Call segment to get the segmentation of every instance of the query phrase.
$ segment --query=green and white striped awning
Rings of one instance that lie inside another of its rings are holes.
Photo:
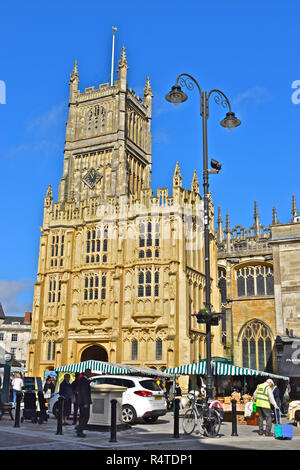
[[[289,377],[281,376],[265,372],[247,368],[245,368],[222,362],[218,362],[212,361],[212,375],[218,375],[235,376],[239,375],[248,376],[266,376],[270,378],[276,378],[280,379],[289,380]],[[199,375],[206,375],[206,371],[207,367],[206,360],[202,360],[201,362],[195,363],[179,366],[174,368],[170,368],[165,371],[167,373],[177,375],[190,375],[194,374]]]
[[[127,369],[123,368],[118,365],[110,363],[92,360],[81,362],[68,365],[55,368],[55,372],[83,372],[87,369],[90,369],[94,373],[99,373],[122,374],[126,374],[128,373]]]
[[[92,373],[107,374],[117,375],[120,374],[142,375],[156,377],[172,377],[172,374],[167,373],[154,369],[128,365],[111,363],[93,360],[89,360],[87,361],[81,362],[59,367],[55,368],[55,372],[83,372],[87,369],[90,369]]]

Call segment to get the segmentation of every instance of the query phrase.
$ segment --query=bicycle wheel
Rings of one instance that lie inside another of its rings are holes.
[[[183,419],[183,429],[186,434],[191,434],[194,430],[196,426],[197,420],[197,416],[195,410],[192,408],[191,408],[186,411],[186,412]]]
[[[202,426],[203,432],[205,436],[210,437],[216,437],[218,434],[220,429],[221,423],[220,415],[216,409],[212,408],[208,410],[208,411],[203,419]]]

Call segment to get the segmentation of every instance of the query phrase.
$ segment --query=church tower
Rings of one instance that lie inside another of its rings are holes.
[[[79,77],[77,60],[70,78],[69,116],[66,128],[66,136],[64,156],[63,176],[59,185],[59,200],[61,204],[74,201],[79,209],[81,203],[91,198],[96,198],[98,203],[109,202],[109,198],[116,196],[121,200],[126,200],[130,194],[140,195],[142,189],[149,188],[151,184],[151,110],[152,92],[148,76],[143,99],[137,96],[133,90],[127,88],[127,74],[128,66],[125,50],[123,46],[118,69],[119,80],[114,82],[112,86],[105,84],[100,85],[98,89],[90,87],[81,92],[78,89]]]
[[[151,121],[153,96],[149,77],[146,77],[142,99],[127,84],[128,65],[124,46],[118,65],[118,81],[79,91],[79,67],[76,60],[70,77],[69,110],[64,151],[63,174],[59,184],[58,201],[54,202],[50,184],[44,198],[44,215],[41,233],[37,280],[34,291],[32,332],[29,346],[28,375],[43,376],[45,371],[59,366],[91,359],[153,367],[160,369],[199,360],[205,356],[205,329],[191,315],[203,306],[205,283],[203,221],[203,201],[200,195],[197,174],[194,173],[190,190],[183,188],[179,162],[175,167],[171,195],[168,188],[159,188],[154,196],[151,185]],[[216,248],[213,230],[213,205],[210,199],[212,223],[211,227],[211,298],[215,311],[220,311],[220,294],[217,285],[217,265]],[[215,356],[223,356],[220,328],[214,327],[213,351]]]

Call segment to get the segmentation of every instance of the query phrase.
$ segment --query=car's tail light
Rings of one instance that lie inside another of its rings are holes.
[[[136,391],[134,392],[136,395],[146,397],[154,395],[151,393],[153,392],[150,392],[142,390],[143,391]]]

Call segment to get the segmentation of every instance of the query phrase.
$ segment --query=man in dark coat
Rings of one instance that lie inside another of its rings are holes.
[[[90,406],[92,403],[91,396],[90,383],[90,379],[92,374],[90,369],[86,369],[83,376],[78,382],[78,389],[77,387],[78,395],[78,403],[80,412],[79,421],[79,425],[75,427],[78,437],[83,437],[87,436],[83,432],[89,420],[90,414]]]
[[[276,384],[273,383],[272,390],[275,401],[278,407],[279,408],[274,410],[276,421],[277,424],[280,424],[280,409],[281,405],[280,394],[279,390]]]

